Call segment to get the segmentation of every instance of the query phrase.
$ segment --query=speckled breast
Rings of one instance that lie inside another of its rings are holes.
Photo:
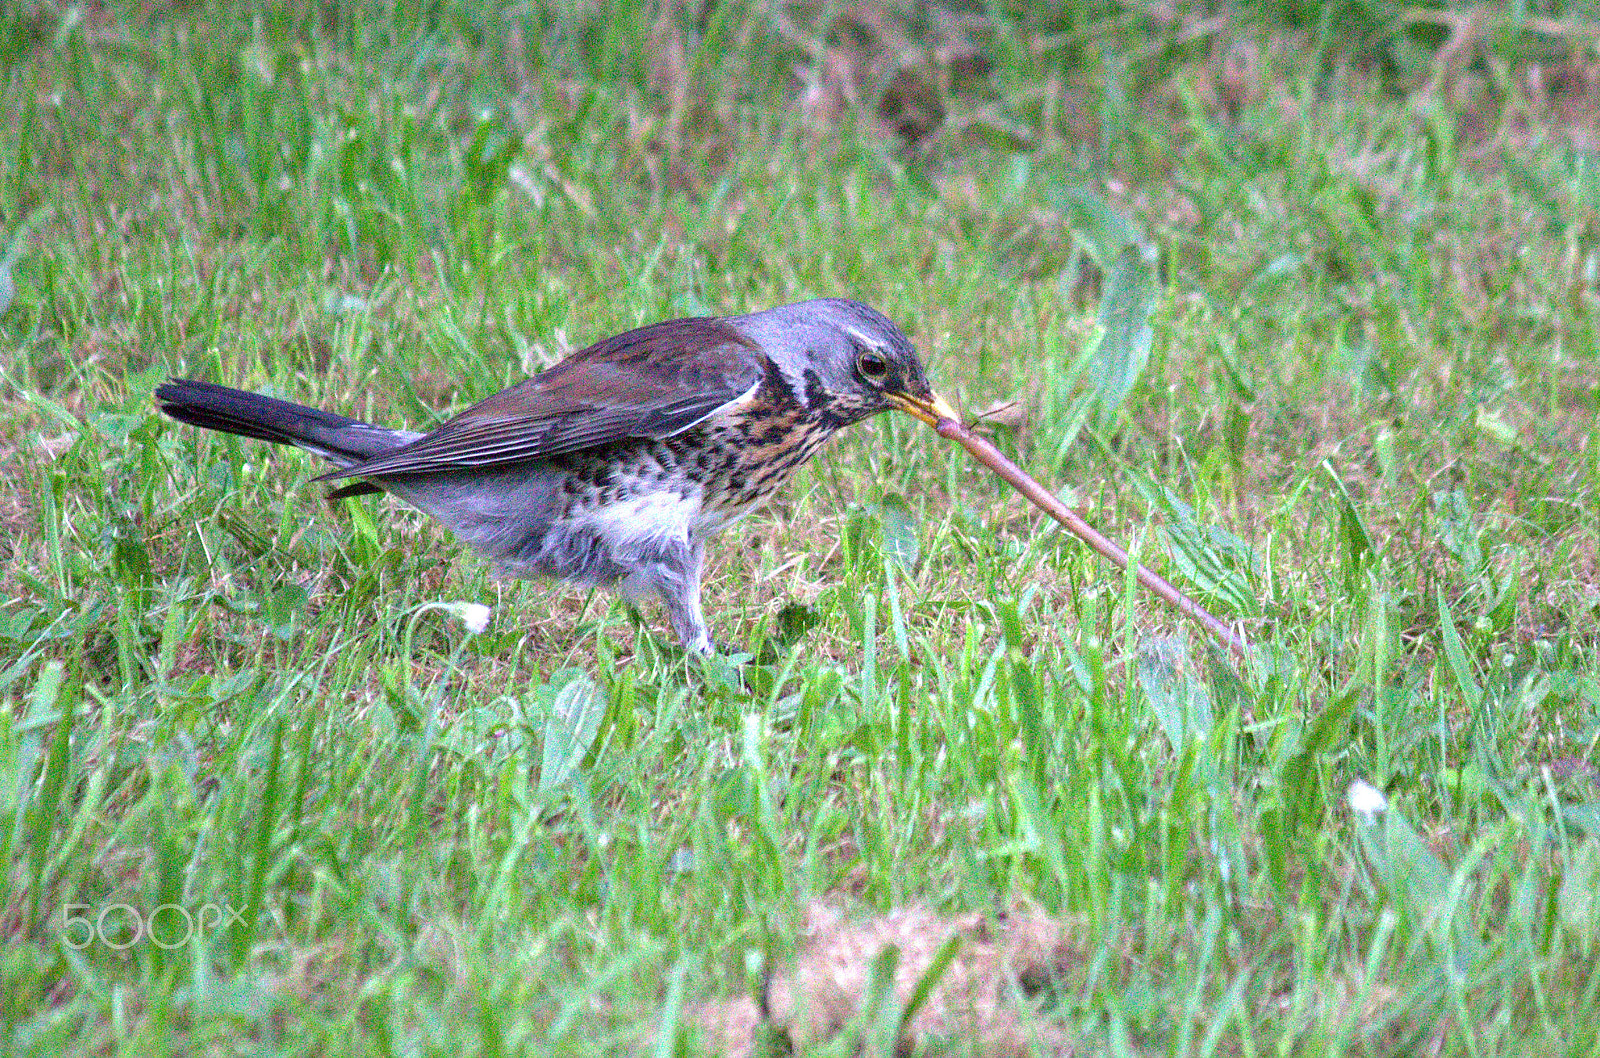
[[[718,423],[706,424],[669,441],[683,444],[682,458],[704,482],[705,490],[703,502],[706,510],[724,516],[723,521],[732,521],[765,501],[834,433],[836,429],[798,409],[780,411],[756,406],[745,414]]]
[[[763,503],[835,432],[836,427],[791,407],[783,410],[754,402],[734,413],[709,421],[673,437],[652,441],[622,442],[551,460],[567,474],[561,485],[563,516],[569,518],[631,500],[648,493],[671,493],[697,505],[697,514],[690,519],[697,534],[714,532]]]

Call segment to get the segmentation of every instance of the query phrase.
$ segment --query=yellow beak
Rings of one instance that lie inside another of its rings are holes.
[[[942,419],[948,419],[959,422],[959,413],[941,397],[936,394],[926,399],[903,393],[888,394],[889,400],[899,409],[931,426],[935,426]]]

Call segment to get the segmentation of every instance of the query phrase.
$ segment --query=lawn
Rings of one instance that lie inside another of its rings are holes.
[[[1065,5],[673,3],[74,4],[25,0],[0,8],[0,602],[0,1052],[26,1054],[693,1054],[1186,1055],[1593,1055],[1600,1044],[1600,156],[1600,11],[1593,4]],[[179,426],[154,411],[153,387],[172,375],[223,382],[387,424],[424,428],[602,336],[673,316],[741,313],[821,295],[868,301],[912,336],[938,390],[1069,505],[1251,639],[1238,660],[920,423],[887,415],[841,433],[775,500],[712,547],[705,593],[713,637],[739,653],[686,659],[657,613],[560,585],[502,580],[432,523],[381,496],[327,502],[311,455]]]

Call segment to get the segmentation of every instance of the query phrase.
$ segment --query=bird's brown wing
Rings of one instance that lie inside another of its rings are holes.
[[[606,339],[569,356],[541,374],[491,396],[417,440],[356,465],[323,475],[319,480],[387,476],[498,466],[555,456],[625,439],[669,437],[693,426],[725,406],[746,397],[763,377],[762,354],[747,338],[719,319],[693,318],[658,323]]]

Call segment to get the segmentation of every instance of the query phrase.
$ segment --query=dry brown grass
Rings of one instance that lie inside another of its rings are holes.
[[[898,950],[891,989],[895,1003],[903,1010],[931,971],[939,974],[921,1005],[902,1026],[895,1053],[921,1048],[996,1058],[1023,1058],[1038,1054],[1068,1055],[1077,1053],[1060,1027],[1038,1017],[1026,1000],[1084,957],[1065,924],[1024,906],[1004,915],[945,915],[915,904],[879,915],[849,915],[827,902],[808,905],[800,949],[788,965],[771,974],[759,999],[745,997],[699,1003],[688,1012],[709,1049],[728,1058],[748,1058],[774,1039],[798,1048],[826,1044],[846,1032],[871,1031],[858,1021],[873,987],[873,966],[889,946]],[[934,964],[950,938],[959,938],[956,952],[941,969]]]

